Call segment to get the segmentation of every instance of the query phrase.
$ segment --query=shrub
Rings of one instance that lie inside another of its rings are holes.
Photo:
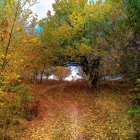
[[[23,128],[24,128],[22,123],[23,117],[26,118],[28,114],[28,110],[27,106],[28,102],[32,100],[32,97],[28,96],[29,88],[24,88],[21,86],[17,86],[15,87],[11,87],[10,92],[7,93],[1,90],[0,95],[0,139],[3,140],[7,140],[16,139],[23,130]]]
[[[135,89],[134,89],[136,93],[136,95],[134,99],[133,99],[131,103],[132,105],[130,109],[129,108],[128,112],[132,119],[133,120],[136,133],[135,137],[137,138],[135,139],[140,139],[140,124],[139,126],[140,122],[140,79],[137,79]]]
[[[137,79],[135,88],[134,89],[136,93],[136,95],[134,99],[132,101],[132,106],[129,110],[129,114],[133,115],[134,117],[138,119],[139,118],[140,120],[140,79]]]

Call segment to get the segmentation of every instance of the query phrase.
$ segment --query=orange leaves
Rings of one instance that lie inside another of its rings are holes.
[[[69,76],[71,71],[66,67],[57,66],[54,70],[53,72],[55,76],[56,74],[56,77],[60,79],[61,80],[62,80],[68,76]]]
[[[2,28],[4,28],[8,27],[9,23],[8,25],[8,19],[7,18],[3,18],[1,25]]]

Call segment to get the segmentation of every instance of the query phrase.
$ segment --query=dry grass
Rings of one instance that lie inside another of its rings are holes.
[[[71,82],[61,81],[55,81],[47,81],[40,85],[34,85],[32,88],[32,94],[37,102],[39,107],[39,112],[38,117],[34,119],[30,122],[28,122],[28,128],[25,133],[25,137],[21,138],[24,140],[116,140],[121,138],[125,140],[126,134],[127,136],[127,131],[128,127],[133,130],[129,125],[131,123],[125,114],[126,114],[129,102],[133,96],[132,94],[128,93],[128,86],[130,87],[129,83],[124,83],[114,82],[110,81],[101,85],[100,90],[96,90],[92,88],[88,88],[87,83],[84,81]],[[124,127],[122,126],[127,125]]]

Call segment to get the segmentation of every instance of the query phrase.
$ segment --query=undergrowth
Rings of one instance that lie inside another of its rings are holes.
[[[25,129],[25,127],[24,122],[26,118],[27,120],[29,116],[32,112],[31,108],[29,106],[30,103],[33,102],[33,97],[29,96],[29,89],[30,88],[19,85],[17,86],[10,87],[9,91],[7,93],[3,91],[1,91],[0,96],[0,140],[14,140],[18,138],[22,133]]]

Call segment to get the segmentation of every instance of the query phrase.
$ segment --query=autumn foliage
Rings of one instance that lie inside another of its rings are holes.
[[[41,127],[38,132],[46,130],[47,132],[44,139],[54,140],[89,139],[113,140],[118,139],[125,140],[140,139],[139,123],[140,113],[140,99],[139,95],[140,91],[140,17],[140,4],[139,0],[99,0],[95,1],[79,0],[57,0],[52,4],[54,15],[49,10],[46,17],[40,20],[31,11],[33,5],[37,4],[37,0],[0,0],[0,139],[5,140],[11,140],[23,138],[21,132],[25,132],[26,123],[34,126],[34,120],[43,118],[50,124],[44,128],[43,122],[37,121],[37,126]],[[78,66],[79,72],[83,77],[83,81],[64,81],[66,77],[70,75],[72,71],[66,66]],[[31,131],[28,138],[33,136],[33,140],[41,138],[32,134],[32,128],[28,127]],[[49,75],[55,75],[58,81],[53,81],[49,80]],[[41,27],[40,33],[36,33],[35,29],[36,24]],[[41,111],[44,116],[39,116]],[[114,83],[114,79],[119,81]],[[54,131],[50,132],[52,127]]]
[[[63,80],[68,76],[70,75],[71,71],[66,67],[57,66],[53,71],[54,74],[58,79]]]

